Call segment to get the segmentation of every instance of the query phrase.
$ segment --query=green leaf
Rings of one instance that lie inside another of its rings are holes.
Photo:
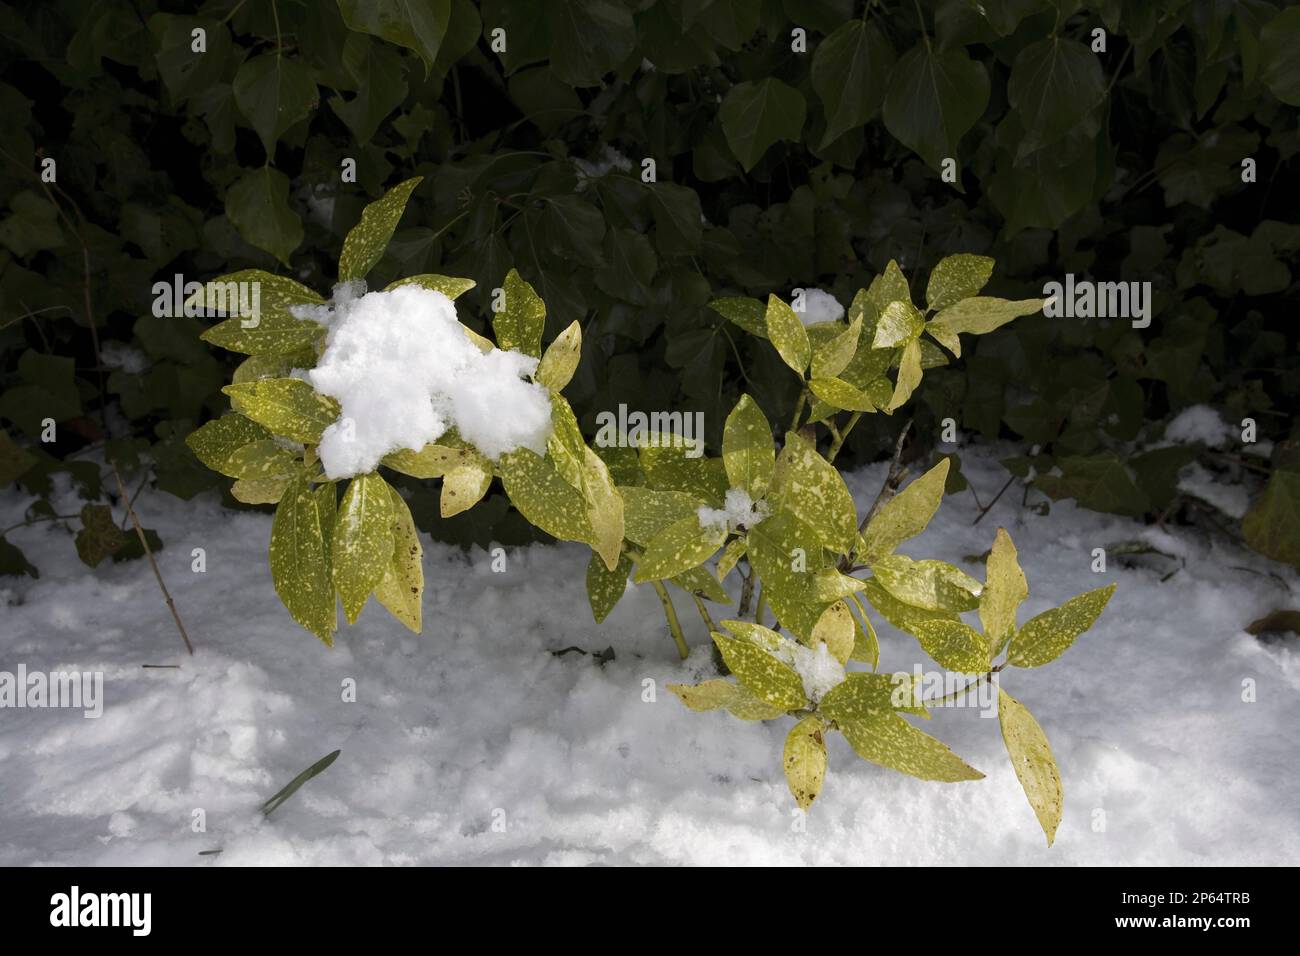
[[[846,132],[861,127],[880,105],[884,98],[895,57],[889,43],[874,25],[854,19],[838,28],[821,42],[814,55],[811,70],[812,85],[823,104],[826,117],[826,131],[818,148],[824,149]]]
[[[723,297],[709,301],[709,307],[742,329],[760,338],[767,339],[768,335],[766,324],[766,307],[760,300],[743,297]]]
[[[989,257],[970,254],[958,254],[946,257],[938,262],[931,273],[927,287],[926,298],[929,309],[936,311],[978,294],[990,278],[996,261]]]
[[[666,687],[679,698],[692,711],[702,712],[724,709],[740,719],[750,721],[775,719],[787,713],[785,708],[773,706],[763,700],[742,684],[724,679],[713,679],[694,685],[670,684]]]
[[[498,348],[521,351],[526,354],[540,357],[542,336],[545,324],[546,310],[545,305],[532,286],[521,277],[516,269],[511,269],[507,275],[503,286],[505,301],[503,310],[495,314],[492,321]]]
[[[676,585],[688,593],[722,605],[728,605],[732,603],[730,597],[714,575],[703,566],[696,566],[670,579]]]
[[[960,347],[956,338],[958,333],[986,334],[1018,317],[1038,313],[1045,303],[1045,299],[1006,300],[1001,298],[976,296],[959,301],[943,309],[925,327],[927,331],[956,355],[960,356]]]
[[[774,294],[770,294],[768,300],[765,315],[765,325],[770,338],[784,362],[801,376],[808,367],[811,359],[811,347],[807,332],[799,317],[790,306]]]
[[[697,514],[698,509],[704,504],[697,496],[684,492],[655,489],[639,486],[625,486],[620,489],[624,502],[625,534],[627,540],[644,547],[655,536],[670,525]]]
[[[876,406],[870,397],[864,392],[844,381],[834,378],[815,378],[808,381],[808,388],[817,398],[836,409],[860,412],[876,412]]]
[[[927,165],[937,169],[945,158],[958,158],[958,141],[982,116],[989,100],[990,83],[984,66],[970,58],[962,48],[940,50],[926,38],[902,57],[893,71],[884,104],[883,116],[886,127],[895,138],[922,156]]]
[[[1057,142],[1077,127],[1105,95],[1105,83],[1098,56],[1080,41],[1054,35],[1022,48],[1013,63],[1007,86],[1007,96],[1012,107],[1019,116],[1025,135],[1018,144],[1018,156],[1023,157],[1040,148]]]
[[[753,568],[759,574],[768,603],[783,626],[799,638],[805,638],[811,633],[825,606],[810,599],[810,591],[815,574],[827,564],[818,534],[796,516],[788,512],[778,512],[749,530],[747,555]]]
[[[807,703],[801,678],[795,670],[755,644],[743,639],[728,637],[715,631],[711,636],[722,654],[725,663],[738,680],[767,704],[785,710],[803,708]]]
[[[239,110],[257,133],[262,142],[269,162],[274,159],[276,142],[288,128],[307,117],[317,105],[318,91],[310,68],[300,60],[276,53],[261,54],[245,61],[236,72],[233,82],[233,94]]]
[[[703,563],[721,547],[727,536],[726,527],[701,527],[697,516],[691,515],[664,528],[649,541],[634,578],[637,583],[671,578]]]
[[[658,445],[648,444],[653,436],[643,435],[639,453],[639,460],[649,485],[656,489],[683,491],[696,497],[713,506],[721,506],[727,489],[727,479],[724,462],[719,459],[702,457],[687,457],[692,452],[681,436],[660,432],[657,437]],[[693,436],[693,441],[702,442],[702,436]]]
[[[355,622],[370,593],[381,584],[392,558],[394,543],[393,527],[394,517],[390,487],[380,476],[373,473],[353,477],[344,495],[333,528],[331,548],[331,574],[334,587],[341,597],[346,618],[350,625]]]
[[[1020,667],[1036,667],[1051,662],[1067,650],[1079,635],[1091,628],[1115,591],[1116,585],[1112,584],[1085,593],[1069,600],[1060,606],[1038,615],[1026,623],[1012,638],[1008,655],[1008,663]]]
[[[815,715],[809,715],[798,722],[787,735],[783,750],[783,765],[789,789],[800,809],[806,810],[814,801],[821,791],[827,765],[827,756],[824,738],[825,726],[821,718]]]
[[[851,363],[858,348],[863,322],[860,313],[839,333],[813,349],[812,362],[812,372],[814,377],[820,379],[834,379]]]
[[[342,65],[355,82],[356,94],[348,101],[338,94],[329,98],[331,107],[349,129],[355,142],[362,145],[369,143],[385,119],[405,99],[408,89],[404,79],[402,57],[396,50],[353,32],[344,42]]]
[[[303,237],[302,223],[288,206],[289,178],[282,173],[267,166],[246,173],[230,187],[225,196],[225,213],[246,242],[273,255],[283,264],[288,266],[290,254],[301,244]]]
[[[331,555],[326,530],[333,525],[334,484],[323,485],[320,493],[313,493],[302,475],[290,480],[278,504],[272,524],[269,558],[273,584],[277,594],[293,619],[329,646],[333,644],[333,634],[337,627],[336,597],[330,570]]]
[[[724,97],[719,115],[728,145],[747,173],[752,169],[770,146],[781,140],[799,141],[806,114],[806,103],[801,93],[779,80],[769,77],[756,82],[741,82],[732,87]]]
[[[287,488],[290,480],[286,475],[263,479],[240,479],[235,481],[230,488],[231,494],[237,500],[247,504],[278,504]]]
[[[601,557],[593,552],[586,571],[586,583],[588,598],[596,623],[602,623],[626,592],[628,579],[632,569],[632,559],[626,555],[621,555],[614,570],[608,569]]]
[[[588,515],[592,533],[589,543],[595,552],[600,555],[609,569],[613,570],[619,561],[625,533],[624,502],[614,483],[608,467],[596,453],[584,445],[581,475],[583,493],[588,505]]]
[[[422,562],[423,551],[412,515],[405,501],[394,487],[388,486],[392,509],[392,531],[393,545],[390,559],[374,592],[376,599],[399,621],[414,633],[420,633],[422,628],[422,596],[424,585]],[[329,489],[331,503],[334,489],[330,484]]]
[[[991,650],[984,636],[961,621],[936,619],[925,621],[916,621],[910,630],[918,639],[925,652],[945,669],[960,673],[985,673],[990,667]]]
[[[75,548],[80,559],[91,568],[96,567],[101,561],[117,552],[126,542],[125,534],[114,521],[111,509],[106,505],[85,504],[80,511],[81,528],[77,532],[75,538]]]
[[[1064,795],[1060,774],[1046,736],[1037,722],[1026,707],[1000,687],[998,712],[1001,731],[1013,768],[1047,839],[1047,846],[1051,846],[1062,816]]]
[[[272,434],[268,429],[239,414],[230,414],[206,423],[186,437],[186,443],[200,461],[209,468],[226,475],[226,465],[233,453],[238,449],[250,443],[271,438]]]
[[[865,563],[869,565],[890,554],[904,541],[920,533],[928,524],[937,510],[942,499],[950,462],[946,457],[923,475],[912,482],[883,506],[872,519],[863,533],[864,545],[858,556]]]
[[[403,474],[422,479],[441,477],[457,467],[476,454],[470,447],[456,447],[431,443],[418,451],[403,449],[390,453],[382,459],[381,464]]]
[[[1259,36],[1260,79],[1278,99],[1290,106],[1300,106],[1300,8],[1292,7],[1284,10],[1265,24]]]
[[[451,277],[435,274],[422,274],[407,277],[395,281],[386,286],[385,291],[408,285],[415,285],[441,293],[453,300],[476,286],[475,281],[467,278]]]
[[[986,578],[983,591],[980,595],[979,614],[983,628],[991,643],[995,654],[1016,631],[1016,610],[1028,595],[1028,584],[1018,562],[1017,551],[1010,537],[1004,529],[999,528],[986,563]]]
[[[551,342],[542,356],[535,377],[539,383],[552,390],[558,392],[568,384],[577,368],[581,357],[582,338],[580,322],[576,320]]]
[[[881,349],[904,345],[917,337],[924,327],[924,317],[910,302],[895,300],[884,307],[879,317],[871,347],[875,349]]]
[[[876,328],[880,316],[890,304],[896,301],[911,304],[910,289],[906,278],[895,260],[891,259],[884,272],[874,278],[864,296],[860,293],[851,305],[848,318],[852,320],[856,314],[864,315],[864,327],[869,326],[871,330],[870,340],[874,341]],[[867,321],[868,309],[871,321]]]
[[[361,221],[346,235],[340,257],[338,277],[340,282],[362,279],[382,257],[414,190],[422,181],[423,177],[418,176],[407,180],[392,188],[380,199],[370,203],[363,209]]]
[[[816,534],[821,543],[837,553],[846,554],[852,549],[857,533],[857,516],[852,496],[836,468],[818,453],[815,446],[796,432],[789,432],[777,462],[769,497],[773,506],[796,515]]]
[[[201,336],[203,340],[228,350],[248,354],[284,354],[313,348],[324,338],[326,330],[314,321],[293,317],[291,307],[322,304],[325,300],[310,289],[291,279],[256,269],[239,271],[208,281],[201,290],[186,299],[185,307],[233,317],[206,330]],[[256,314],[240,315],[241,307],[251,312],[255,304]]]
[[[898,374],[893,393],[886,407],[886,411],[891,413],[906,403],[920,383],[922,377],[921,350],[919,343],[915,339],[908,342],[904,348],[900,360]]]
[[[754,501],[762,500],[773,477],[775,455],[770,424],[757,404],[748,394],[743,394],[726,420],[724,428],[722,453],[730,487],[744,489]]]
[[[580,491],[567,482],[556,469],[553,459],[540,456],[525,447],[502,456],[498,464],[507,496],[526,520],[560,540],[590,542],[592,531],[587,504]]]
[[[284,448],[273,439],[262,439],[244,445],[233,452],[228,458],[222,472],[232,477],[243,479],[266,479],[290,476],[296,469],[298,459],[294,453]]]
[[[890,697],[892,685],[886,675],[868,674],[852,674],[823,697],[818,711],[833,721],[859,756],[870,762],[926,780],[953,782],[982,778],[983,774],[968,765],[941,742],[910,725],[894,711]]]
[[[317,443],[324,429],[334,422],[340,414],[340,407],[334,399],[317,393],[310,384],[300,379],[285,378],[263,380],[226,386],[221,390],[229,396],[235,410],[280,436],[304,443]]]
[[[1275,468],[1262,493],[1242,520],[1242,533],[1247,544],[1256,551],[1268,557],[1300,567],[1300,472],[1279,468]]]
[[[932,620],[948,620],[955,621],[959,619],[956,612],[924,609],[901,601],[889,593],[873,578],[865,581],[862,594],[867,600],[890,624],[903,631],[912,633],[917,624]]]
[[[692,189],[670,183],[655,183],[650,186],[650,205],[656,228],[656,245],[662,254],[692,254],[699,251],[702,235],[702,211],[698,194]]]
[[[605,75],[616,70],[633,51],[637,40],[636,28],[631,13],[624,5],[613,0],[562,0],[546,11],[546,19],[551,31],[551,71],[562,81],[576,87],[600,86]]]
[[[338,0],[340,12],[349,29],[369,34],[416,52],[425,64],[426,73],[431,69],[446,36],[451,15],[451,0]]]

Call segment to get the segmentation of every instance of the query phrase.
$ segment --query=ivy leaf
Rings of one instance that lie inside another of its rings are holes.
[[[560,391],[568,384],[577,368],[581,357],[582,335],[580,322],[575,320],[550,343],[542,357],[535,376],[538,382],[553,391]]]
[[[759,81],[738,83],[727,92],[719,112],[721,123],[728,145],[747,173],[752,169],[770,146],[781,140],[798,142],[806,115],[806,103],[801,93],[779,80],[769,77]]]
[[[670,684],[666,687],[679,698],[692,711],[703,712],[724,709],[740,719],[750,721],[775,719],[785,714],[785,708],[772,706],[742,684],[724,679],[713,679],[694,685]]]
[[[1060,606],[1038,615],[1026,623],[1012,638],[1007,663],[1020,667],[1036,667],[1051,662],[1067,650],[1079,635],[1091,628],[1115,591],[1116,585],[1112,584],[1085,593],[1069,600]]]
[[[1015,546],[1005,529],[999,528],[986,563],[986,578],[983,591],[980,595],[979,614],[983,628],[996,654],[1016,630],[1016,610],[1028,595],[1027,580],[1019,565]]]
[[[403,182],[389,190],[384,196],[364,207],[360,221],[345,238],[339,262],[338,278],[340,282],[362,279],[382,257],[414,190],[422,181],[423,177],[417,176]]]
[[[636,28],[631,13],[625,6],[613,0],[560,0],[555,9],[546,11],[551,31],[551,71],[562,81],[576,87],[600,86],[604,76],[618,68],[633,51],[637,41]]]
[[[310,384],[300,379],[284,378],[262,380],[226,386],[221,390],[229,396],[235,410],[280,436],[308,444],[318,443],[322,432],[338,418],[341,410],[336,400],[316,392]]]
[[[1261,80],[1278,99],[1291,106],[1300,106],[1300,8],[1292,7],[1284,10],[1265,24],[1260,32],[1258,54]]]
[[[340,504],[333,528],[331,547],[331,574],[334,587],[341,597],[346,618],[350,625],[355,622],[370,593],[380,585],[391,561],[393,552],[393,504],[389,485],[375,473],[353,477]]]
[[[928,524],[937,510],[943,495],[949,468],[949,461],[946,457],[923,475],[916,479],[883,506],[872,519],[863,533],[864,544],[858,555],[868,566],[890,554],[904,541],[920,533]]]
[[[614,569],[610,570],[599,555],[593,552],[586,571],[586,585],[589,602],[596,623],[602,623],[625,593],[629,576],[632,569],[632,559],[626,555],[621,555]]]
[[[827,756],[824,738],[825,726],[821,718],[815,715],[809,715],[797,723],[788,734],[783,749],[783,765],[789,789],[800,809],[807,810],[819,794],[822,787],[827,765]]]
[[[911,630],[927,654],[946,669],[960,673],[985,673],[990,667],[991,650],[984,636],[963,622],[943,619],[914,622]]]
[[[1242,520],[1242,530],[1246,543],[1254,550],[1268,557],[1300,567],[1300,472],[1278,467],[1274,470],[1260,496]]]
[[[374,590],[376,599],[399,621],[414,633],[419,634],[422,628],[422,596],[424,585],[422,561],[423,551],[409,506],[394,487],[388,486],[392,509],[392,526],[393,546],[391,556],[380,582]],[[331,504],[333,500],[333,486],[321,486],[329,489]]]
[[[401,104],[407,94],[407,85],[403,77],[401,54],[390,47],[373,42],[370,38],[351,32],[344,43],[342,65],[355,82],[356,92],[352,99],[346,100],[340,95],[331,96],[329,103],[332,108],[347,126],[357,143],[363,145],[369,143],[387,116]]]
[[[884,124],[894,137],[920,155],[929,166],[938,169],[944,158],[956,158],[959,139],[982,117],[989,100],[990,83],[984,66],[970,58],[963,49],[938,50],[926,37],[923,42],[904,54],[893,71],[883,110]]]
[[[416,52],[424,63],[427,75],[437,57],[440,46],[446,37],[451,14],[451,0],[338,0],[340,12],[349,29],[369,34]]]
[[[330,569],[331,554],[327,529],[333,525],[334,484],[323,485],[319,494],[311,491],[304,476],[299,475],[289,481],[278,504],[272,524],[269,559],[273,584],[277,594],[293,619],[329,646],[333,644],[333,634],[337,627],[336,597]]]
[[[1064,795],[1060,774],[1046,736],[1028,709],[1004,690],[999,688],[998,714],[1001,731],[1013,768],[1047,839],[1047,846],[1051,846],[1062,816]]]
[[[788,432],[783,450],[777,460],[769,498],[774,506],[794,514],[815,533],[822,544],[840,554],[846,554],[852,549],[857,533],[856,509],[851,495],[838,470],[818,453],[814,445],[795,432]]]
[[[823,104],[826,117],[826,132],[818,148],[824,149],[847,131],[861,127],[880,105],[883,100],[895,57],[889,43],[874,25],[854,19],[838,28],[821,42],[814,55],[811,70],[812,85]]]
[[[795,670],[755,644],[743,639],[729,637],[714,631],[712,638],[719,649],[727,666],[740,682],[766,703],[783,711],[805,707],[807,702],[801,678]]]
[[[301,244],[303,237],[302,223],[288,206],[289,179],[284,174],[268,166],[246,173],[230,187],[225,196],[225,213],[244,241],[271,254],[288,267],[290,254]]]
[[[85,504],[80,513],[81,527],[75,535],[75,548],[80,559],[92,569],[106,558],[114,554],[125,544],[126,536],[114,521],[111,509],[106,505]]]
[[[722,453],[730,487],[743,489],[748,492],[753,501],[760,501],[767,492],[774,471],[775,455],[770,424],[757,404],[748,394],[743,394],[727,418],[724,427]]]
[[[727,535],[727,528],[718,526],[701,527],[697,516],[691,515],[668,526],[653,537],[647,545],[634,579],[638,583],[669,578],[702,564],[721,547]]]
[[[773,293],[768,298],[764,322],[768,335],[784,362],[801,377],[811,361],[811,346],[805,326],[791,307]]]
[[[937,263],[931,273],[927,287],[926,298],[929,309],[938,311],[959,301],[978,295],[991,276],[995,263],[992,257],[969,254],[958,254],[945,257]]]
[[[656,228],[656,244],[662,254],[693,254],[699,251],[703,231],[701,205],[698,195],[693,189],[670,183],[655,183],[650,188],[650,205]]]
[[[1022,48],[1013,63],[1007,86],[1007,96],[1026,133],[1018,146],[1018,156],[1023,157],[1040,148],[1055,143],[1077,127],[1101,100],[1105,92],[1105,84],[1098,56],[1080,41],[1054,35]]]
[[[545,305],[532,286],[520,276],[517,270],[511,268],[503,285],[505,306],[502,311],[494,314],[492,324],[499,349],[517,350],[533,356],[541,356],[541,340],[545,324],[546,310]]]
[[[236,105],[261,139],[269,162],[274,159],[276,142],[288,128],[307,117],[318,104],[318,91],[310,68],[300,60],[276,52],[258,55],[244,62],[235,74],[232,88]]]

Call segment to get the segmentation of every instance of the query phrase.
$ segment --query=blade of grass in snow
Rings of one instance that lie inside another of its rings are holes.
[[[328,768],[340,754],[341,750],[335,750],[318,761],[299,774],[282,789],[274,795],[262,806],[261,811],[264,816],[268,816],[295,793],[303,784]]]

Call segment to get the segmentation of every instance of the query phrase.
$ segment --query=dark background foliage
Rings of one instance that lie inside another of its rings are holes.
[[[509,267],[516,266],[546,299],[550,336],[576,318],[584,325],[584,361],[568,393],[589,434],[601,409],[703,410],[713,446],[739,393],[751,391],[773,420],[789,419],[796,384],[770,349],[705,306],[712,297],[829,288],[844,303],[895,258],[920,292],[929,268],[944,254],[975,251],[998,259],[988,294],[1027,298],[1063,275],[1154,283],[1153,323],[1030,317],[975,342],[960,359],[926,374],[916,416],[923,447],[950,416],[965,434],[1022,441],[1008,469],[1031,480],[1030,506],[1072,496],[1088,507],[1165,521],[1206,521],[1235,536],[1241,526],[1176,493],[1176,472],[1195,456],[1260,491],[1244,535],[1260,551],[1300,564],[1300,467],[1292,421],[1300,379],[1295,323],[1300,10],[1261,0],[1160,0],[1083,4],[1066,0],[484,0],[221,0],[191,5],[143,0],[57,0],[0,6],[0,422],[0,481],[32,496],[31,520],[55,517],[45,498],[63,471],[91,503],[102,499],[99,445],[133,482],[186,498],[225,482],[195,462],[182,437],[228,404],[219,391],[237,360],[198,341],[207,319],[153,316],[153,284],[179,274],[192,281],[249,266],[281,271],[326,292],[344,236],[365,203],[414,173],[425,177],[373,282],[424,271],[473,277],[480,285],[463,299],[481,316]],[[1258,423],[1259,437],[1275,442],[1272,459],[1154,447],[1171,413],[1200,402]],[[429,507],[416,520],[446,540],[522,540],[528,533],[499,495],[470,514],[443,523]],[[132,556],[94,507],[77,519],[82,557]],[[891,446],[900,421],[868,415],[846,446],[852,461],[872,460]],[[0,573],[32,570],[0,536]],[[39,181],[44,158],[57,161],[56,187]],[[43,418],[59,422],[56,443],[39,442]],[[83,298],[86,264],[97,351]],[[940,177],[944,158],[956,160],[957,183]],[[642,182],[643,159],[655,160],[656,182]],[[1255,160],[1257,181],[1243,182],[1242,160]],[[192,52],[194,29],[204,29],[207,52]],[[340,176],[346,158],[356,160],[356,183]]]

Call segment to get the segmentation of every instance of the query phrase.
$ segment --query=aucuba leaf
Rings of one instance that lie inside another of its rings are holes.
[[[361,219],[346,236],[340,257],[338,276],[340,282],[362,279],[382,257],[411,196],[424,177],[417,176],[394,187],[377,200],[368,204],[363,210]]]
[[[525,447],[501,456],[498,466],[507,495],[525,519],[547,533],[562,540],[590,542],[592,533],[587,504],[580,492],[561,476],[550,456],[543,458]]]
[[[811,347],[806,329],[799,317],[790,306],[774,294],[770,294],[765,314],[765,321],[768,334],[783,361],[800,376],[807,370],[811,357]]]
[[[728,667],[738,680],[771,706],[787,710],[801,708],[807,703],[801,678],[795,670],[755,644],[743,639],[732,638],[715,631],[712,636]]]
[[[722,453],[729,486],[745,490],[755,502],[761,500],[767,492],[774,470],[775,452],[770,424],[750,395],[744,394],[727,417],[724,427]]]
[[[815,533],[823,545],[841,554],[847,553],[854,546],[857,530],[856,510],[852,496],[838,470],[818,453],[814,445],[796,432],[786,434],[786,443],[777,461],[769,498],[774,507],[795,514]]]
[[[874,309],[875,316],[880,317],[891,303],[897,301],[911,305],[910,289],[907,281],[895,260],[891,260],[883,273],[874,278],[866,292],[866,299]],[[875,339],[874,322],[873,327],[871,342]],[[852,311],[848,318],[853,319]]]
[[[984,673],[990,668],[991,650],[985,637],[962,621],[933,619],[913,622],[910,630],[918,639],[922,647],[935,661],[948,670],[961,673]]]
[[[809,715],[801,720],[790,730],[783,748],[783,765],[789,789],[800,809],[806,810],[813,802],[821,791],[827,766],[827,756],[824,737],[825,726],[821,718],[815,715]]]
[[[1016,610],[1028,595],[1028,585],[1017,559],[1017,550],[1005,529],[999,528],[986,563],[986,579],[979,601],[979,615],[984,630],[996,654],[1016,630]]]
[[[881,312],[871,345],[872,349],[882,349],[900,346],[917,338],[924,327],[924,319],[920,312],[908,301],[895,301],[888,304]]]
[[[970,254],[957,254],[946,257],[938,262],[931,273],[927,287],[926,296],[928,308],[937,311],[955,303],[960,300],[978,295],[991,276],[995,263],[993,258]]]
[[[722,546],[727,534],[725,527],[702,527],[697,516],[692,515],[682,519],[663,529],[650,540],[635,574],[636,583],[673,577],[704,562]]]
[[[960,569],[948,563],[932,559],[916,560],[900,555],[891,555],[877,560],[872,568],[875,579],[893,596],[904,603],[933,611],[959,612],[976,609],[982,585]]]
[[[290,480],[288,475],[263,479],[239,479],[233,483],[230,490],[233,497],[246,504],[276,504],[281,500]]]
[[[374,592],[376,599],[399,621],[414,633],[420,633],[422,624],[422,597],[424,585],[422,562],[423,549],[409,508],[397,489],[387,486],[391,502],[393,546],[391,556],[382,578]]]
[[[906,403],[920,383],[922,378],[921,354],[922,350],[916,339],[907,342],[903,349],[894,390],[885,410],[892,413]]]
[[[441,293],[453,300],[476,286],[476,282],[472,279],[456,277],[450,277],[437,274],[419,274],[398,279],[385,287],[385,291],[409,285],[414,285]]]
[[[620,489],[624,504],[624,534],[627,540],[644,547],[663,529],[676,522],[695,515],[704,502],[698,498],[684,492],[660,490],[638,486],[625,486]]]
[[[1001,731],[1012,765],[1031,806],[1047,839],[1047,846],[1051,846],[1063,812],[1063,787],[1059,771],[1046,736],[1028,709],[1004,690],[999,688],[998,714]]]
[[[338,418],[340,411],[339,403],[332,398],[318,393],[304,380],[293,378],[263,380],[225,386],[222,391],[228,395],[235,410],[265,427],[275,434],[296,441],[313,444],[318,443],[322,432]]]
[[[331,570],[334,587],[342,599],[345,615],[350,624],[355,622],[370,593],[380,584],[391,560],[393,548],[393,505],[389,485],[375,473],[356,476],[351,480],[340,504],[334,525],[331,547]]]
[[[312,493],[304,476],[299,475],[288,482],[273,517],[269,551],[269,561],[274,588],[292,619],[330,646],[337,623],[336,597],[330,571],[330,547],[326,531],[332,524],[333,500]],[[322,514],[327,506],[331,514],[328,519]]]
[[[877,406],[867,394],[849,383],[835,378],[813,378],[808,383],[809,390],[819,399],[835,409],[863,412],[873,412],[877,410]],[[820,420],[813,411],[813,420]]]
[[[504,309],[494,315],[492,322],[499,349],[517,350],[540,358],[542,336],[545,325],[546,309],[545,305],[532,286],[522,278],[516,269],[511,269],[503,283]]]
[[[583,493],[588,505],[588,515],[592,533],[589,543],[593,549],[604,561],[608,569],[613,570],[619,562],[625,531],[624,503],[603,460],[584,444],[583,449],[584,454],[582,475]]]
[[[231,477],[239,477],[226,471],[227,463],[236,450],[252,442],[270,439],[273,435],[267,428],[238,413],[232,413],[206,423],[186,437],[186,443],[202,463],[213,470]]]
[[[1085,593],[1069,600],[1060,606],[1042,613],[1028,621],[1011,639],[1007,662],[1017,667],[1034,667],[1049,663],[1067,650],[1078,636],[1089,629],[1105,607],[1116,588],[1115,583]]]
[[[440,499],[440,513],[443,518],[452,517],[471,508],[482,499],[491,483],[493,475],[490,462],[481,455],[472,454],[465,457],[454,467],[444,474]]]
[[[825,610],[813,628],[807,643],[811,647],[816,648],[818,644],[824,642],[832,656],[842,664],[846,664],[851,657],[855,646],[855,622],[849,607],[843,600],[838,600]]]
[[[632,559],[626,555],[621,555],[613,571],[609,570],[600,556],[593,552],[588,564],[586,575],[586,584],[588,597],[595,621],[600,624],[613,609],[626,591],[628,578],[632,569]]]
[[[539,383],[556,392],[560,391],[568,384],[577,368],[581,355],[582,337],[580,324],[576,319],[550,343],[542,357],[535,376]]]
[[[945,458],[911,483],[886,503],[869,522],[863,533],[864,547],[857,557],[869,565],[890,554],[904,541],[920,533],[929,523],[941,503],[949,468],[949,460]]]
[[[862,328],[862,315],[851,319],[848,326],[844,328],[827,341],[814,348],[811,366],[813,377],[817,379],[832,379],[838,376],[849,364],[857,351]]]
[[[666,687],[679,698],[691,710],[701,712],[723,709],[740,719],[749,721],[770,720],[784,715],[787,709],[772,706],[742,684],[724,679],[711,679],[696,685],[670,684]]]

